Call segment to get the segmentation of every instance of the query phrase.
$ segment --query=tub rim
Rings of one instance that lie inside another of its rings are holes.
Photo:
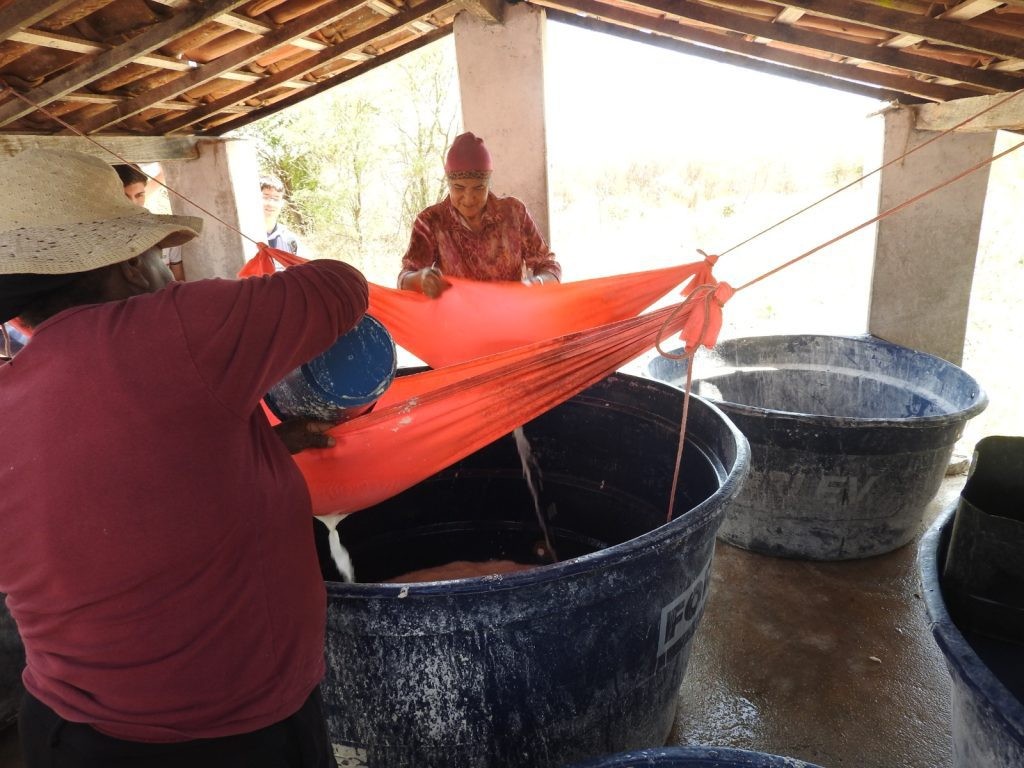
[[[352,583],[324,581],[329,597],[393,599],[423,598],[505,591],[572,578],[582,573],[608,568],[620,560],[641,550],[648,551],[659,550],[686,532],[696,530],[710,523],[721,506],[737,496],[746,478],[750,463],[750,447],[747,438],[719,407],[705,398],[691,394],[691,405],[698,400],[698,408],[705,407],[724,424],[734,439],[736,454],[731,471],[727,470],[719,488],[710,496],[674,519],[632,539],[575,558],[518,572],[427,582],[387,583]],[[672,387],[665,382],[651,380],[655,384]],[[702,453],[706,453],[704,445],[697,443]],[[640,379],[645,378],[629,374],[618,374]]]
[[[722,340],[722,344],[752,339],[770,340],[787,339],[837,339],[872,346],[898,347],[918,357],[928,358],[955,369],[977,388],[977,396],[971,404],[953,412],[928,416],[915,416],[902,418],[833,416],[825,414],[811,414],[768,408],[703,396],[707,400],[722,408],[726,413],[733,412],[748,418],[771,419],[787,423],[825,426],[836,429],[879,427],[899,429],[915,429],[925,427],[941,428],[960,422],[966,422],[986,409],[989,401],[987,393],[977,380],[958,365],[930,353],[912,349],[868,334],[852,336],[821,334],[770,334],[761,336],[745,336]],[[645,376],[681,389],[678,385],[656,378],[645,366]],[[677,353],[682,349],[675,349],[668,352]]]
[[[611,768],[622,767],[624,759],[630,761],[632,766],[674,766],[680,760],[692,761],[694,768],[701,766],[705,768],[821,768],[816,764],[807,762],[802,759],[736,748],[707,745],[689,745],[639,749],[593,758],[573,764],[567,768]]]
[[[956,686],[958,681],[970,690],[973,698],[983,706],[986,717],[998,719],[1005,731],[1015,734],[1018,741],[1024,747],[1024,705],[1016,697],[993,673],[977,654],[956,625],[947,608],[941,587],[941,569],[940,556],[944,560],[952,530],[956,510],[959,503],[959,497],[938,515],[935,521],[922,536],[918,549],[918,567],[925,605],[930,622],[932,636],[942,652],[946,666]],[[996,696],[1008,702],[1008,713],[992,704]]]

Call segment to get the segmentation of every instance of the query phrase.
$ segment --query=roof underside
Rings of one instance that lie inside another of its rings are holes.
[[[467,6],[463,0],[0,0],[0,77],[8,87],[0,97],[0,134],[65,134],[68,128],[34,107],[40,106],[83,133],[149,136],[218,135],[321,92],[452,32],[454,15]],[[940,101],[1019,90],[1024,84],[1024,0],[968,0],[943,4],[906,0],[863,2],[856,0],[534,0],[554,20],[685,52],[904,103]]]

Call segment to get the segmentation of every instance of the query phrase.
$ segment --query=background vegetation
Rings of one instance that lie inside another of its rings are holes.
[[[548,94],[551,243],[570,281],[696,260],[696,249],[720,253],[881,164],[882,129],[875,102],[717,65],[577,30],[607,53],[587,61],[559,38],[570,28],[550,27],[548,75],[557,92]],[[380,285],[393,285],[415,213],[444,196],[443,154],[452,137],[461,131],[454,48],[450,38],[421,50],[249,128],[267,170],[283,177],[292,200],[286,214],[317,254],[349,260]],[[985,434],[1024,434],[1024,400],[1019,391],[1024,365],[1014,343],[1024,330],[1019,295],[1024,275],[1024,233],[1017,209],[1024,182],[1024,152],[993,165],[978,257],[963,367],[980,381],[992,399],[987,412],[970,422],[961,448],[966,452]],[[723,337],[777,333],[864,334],[875,232],[872,226],[737,296],[726,308]],[[716,275],[737,285],[876,215],[878,179],[873,177],[721,258]],[[699,66],[714,66],[717,87],[750,113],[719,114],[730,104],[687,102],[708,112],[683,115],[669,92],[659,100],[641,100],[628,88],[615,90],[612,68],[628,60],[638,67],[672,67],[688,73],[690,85],[702,77],[691,73]]]

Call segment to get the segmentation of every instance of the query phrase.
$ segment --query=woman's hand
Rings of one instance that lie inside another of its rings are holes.
[[[308,448],[326,448],[335,446],[335,439],[325,432],[335,426],[333,423],[300,418],[282,422],[273,428],[291,454],[296,454]]]
[[[444,280],[444,276],[436,266],[429,266],[422,269],[416,273],[415,279],[419,281],[420,289],[420,293],[435,299],[447,290],[451,288],[452,284]]]

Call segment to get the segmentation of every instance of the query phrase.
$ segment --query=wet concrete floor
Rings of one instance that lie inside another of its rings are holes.
[[[818,563],[766,557],[719,543],[716,548],[711,598],[693,644],[689,667],[682,688],[671,743],[728,746],[800,758],[827,768],[948,768],[952,765],[949,718],[950,683],[941,654],[931,638],[917,575],[915,542],[887,555],[856,561]],[[963,475],[946,479],[927,511],[926,524],[957,498],[965,480]],[[0,731],[0,768],[22,768],[15,727]]]
[[[949,712],[951,684],[942,655],[932,639],[918,579],[915,541],[893,553],[861,560],[828,563],[778,559],[717,543],[710,600],[695,639],[681,693],[672,743],[728,746],[800,758],[827,768],[946,768],[952,765]],[[966,476],[947,478],[927,510],[926,524],[957,498]]]

